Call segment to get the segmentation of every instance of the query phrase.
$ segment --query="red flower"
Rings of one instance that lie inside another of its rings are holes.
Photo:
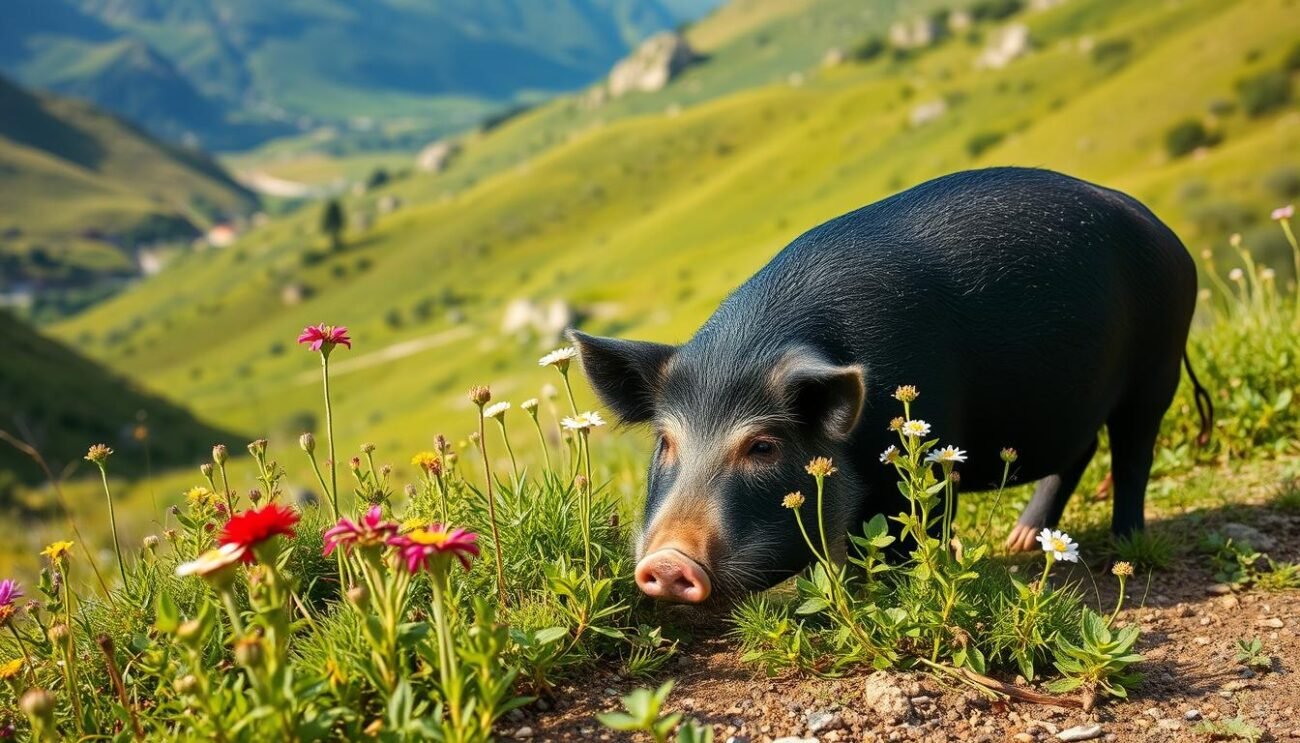
[[[387,543],[396,548],[398,554],[404,562],[408,572],[415,573],[422,569],[427,570],[438,563],[432,561],[443,555],[455,556],[467,571],[470,566],[470,558],[479,556],[480,550],[476,543],[477,535],[460,528],[453,529],[436,523],[426,529],[417,529],[408,533],[390,538]]]
[[[335,526],[324,533],[324,556],[328,556],[337,548],[342,547],[346,554],[353,546],[364,547],[384,545],[388,539],[396,535],[398,528],[397,524],[383,519],[380,507],[376,504],[357,522],[345,517],[340,519]]]
[[[351,349],[351,340],[346,326],[321,325],[306,327],[297,339],[299,344],[310,343],[310,350],[328,354],[336,345],[343,345]]]
[[[245,548],[244,562],[255,562],[253,548],[277,535],[295,537],[294,526],[298,523],[300,516],[293,510],[273,503],[259,509],[249,509],[233,516],[227,521],[218,539],[220,545],[235,544]]]

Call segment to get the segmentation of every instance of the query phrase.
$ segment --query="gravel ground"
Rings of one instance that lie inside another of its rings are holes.
[[[1201,723],[1240,717],[1263,731],[1263,740],[1300,741],[1300,689],[1293,675],[1300,663],[1300,592],[1233,591],[1214,581],[1207,557],[1192,551],[1147,581],[1135,579],[1129,585],[1130,604],[1118,621],[1139,623],[1143,630],[1138,650],[1147,657],[1139,667],[1146,678],[1128,701],[1108,701],[1088,711],[1022,703],[995,702],[927,675],[865,672],[832,680],[793,675],[770,680],[740,661],[736,645],[725,636],[726,625],[714,620],[699,620],[692,629],[694,638],[661,675],[678,681],[664,711],[679,711],[713,726],[717,741],[793,743],[797,741],[1043,741],[1066,740],[1144,741],[1209,740],[1211,736],[1196,729]],[[549,699],[516,713],[501,726],[502,739],[631,741],[627,736],[603,729],[593,718],[596,713],[617,708],[619,695],[663,679],[631,681],[611,671],[596,671],[580,683],[560,686]],[[1300,560],[1300,514],[1257,504],[1237,504],[1229,511],[1212,511],[1192,519],[1184,534],[1224,529],[1229,519],[1274,541],[1266,551],[1277,560]],[[1235,639],[1259,636],[1272,662],[1272,670],[1256,673],[1236,664]],[[1098,563],[1093,578],[1076,574],[1091,593],[1092,580],[1100,586],[1100,606],[1114,606],[1113,582]]]

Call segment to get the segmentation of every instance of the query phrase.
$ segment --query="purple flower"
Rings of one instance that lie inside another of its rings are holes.
[[[398,532],[398,524],[383,519],[379,505],[373,505],[358,523],[346,517],[341,518],[334,527],[325,532],[324,537],[325,546],[324,555],[328,556],[337,548],[342,547],[345,553],[350,552],[353,546],[363,547],[383,545]]]

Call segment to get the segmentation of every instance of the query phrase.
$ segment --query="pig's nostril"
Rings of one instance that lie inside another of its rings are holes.
[[[668,549],[658,551],[648,556],[639,563],[635,572],[636,581],[643,592],[654,598],[678,602],[697,603],[705,600],[711,591],[708,577],[698,563],[676,550]]]

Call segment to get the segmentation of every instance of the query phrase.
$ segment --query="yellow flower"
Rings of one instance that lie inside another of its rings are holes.
[[[799,492],[793,492],[783,497],[782,506],[788,509],[796,509],[802,506],[805,501],[805,497]]]
[[[185,498],[192,508],[200,508],[211,505],[217,501],[217,494],[205,487],[201,486],[195,486],[185,492]]]
[[[899,401],[907,403],[916,400],[919,395],[915,386],[911,385],[898,386],[894,394],[894,398]]]
[[[440,464],[440,459],[435,453],[428,451],[421,451],[411,458],[411,464],[418,467],[424,471],[428,471]]]
[[[75,543],[71,541],[57,541],[47,546],[40,554],[47,557],[53,562],[58,562],[69,554]]]
[[[838,470],[832,464],[832,460],[825,457],[816,457],[808,464],[806,468],[807,473],[815,477],[821,478],[835,474]]]
[[[1115,576],[1126,577],[1133,575],[1134,571],[1133,566],[1128,561],[1118,561],[1113,566],[1111,571]]]
[[[15,678],[21,673],[24,663],[22,659],[18,658],[0,665],[0,681],[8,681]]]

